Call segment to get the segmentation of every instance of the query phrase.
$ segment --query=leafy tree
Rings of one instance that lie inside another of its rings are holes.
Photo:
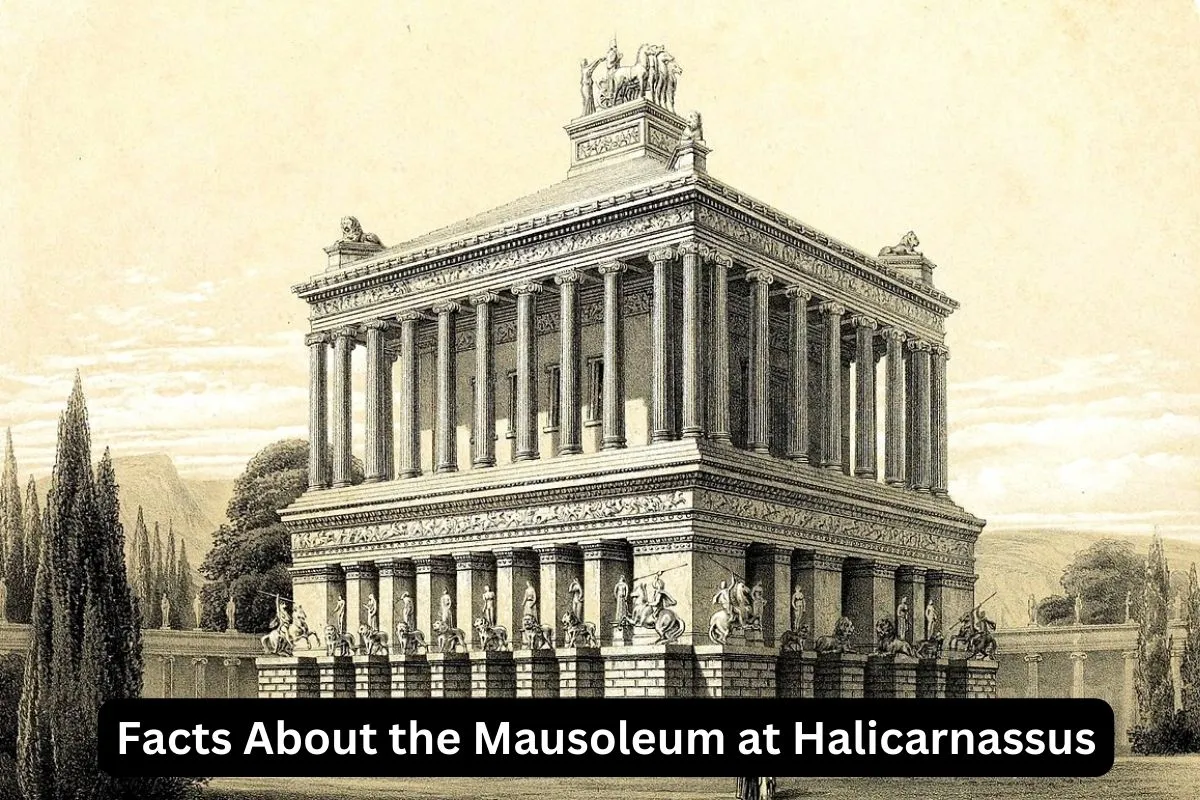
[[[1200,729],[1200,581],[1197,576],[1197,567],[1193,561],[1188,574],[1188,589],[1186,609],[1187,632],[1181,661],[1182,699],[1183,710],[1191,720],[1193,725]]]
[[[278,511],[295,501],[308,487],[308,444],[303,440],[292,438],[269,445],[253,457],[235,483],[234,494],[226,509],[230,524],[221,526],[214,534],[214,545],[202,563],[201,572],[209,581],[202,589],[203,627],[218,630],[225,628],[225,606],[232,593],[238,609],[237,624],[240,631],[253,632],[265,630],[274,612],[272,594],[290,595],[291,583],[288,567],[291,562],[290,536],[280,521]],[[362,465],[355,459],[353,466],[353,484],[363,481]]]
[[[1065,569],[1061,581],[1067,597],[1080,597],[1082,612],[1080,621],[1084,624],[1117,624],[1125,621],[1126,596],[1132,601],[1131,614],[1133,619],[1140,619],[1146,560],[1136,553],[1132,543],[1124,540],[1105,538],[1077,553],[1073,561]]]
[[[1152,540],[1145,572],[1142,613],[1140,621],[1138,643],[1138,662],[1135,675],[1135,685],[1142,727],[1151,729],[1163,724],[1174,714],[1174,692],[1170,667],[1170,644],[1167,608],[1170,580],[1161,537],[1156,533]]]
[[[1072,598],[1059,595],[1051,595],[1039,601],[1037,608],[1037,621],[1039,626],[1053,626],[1068,625],[1074,623],[1074,602]]]
[[[28,572],[25,561],[24,532],[24,523],[16,461],[12,444],[11,430],[8,430],[1,492],[4,498],[0,525],[4,546],[0,551],[4,553],[4,562],[2,573],[6,586],[5,618],[11,622],[24,622],[28,620],[25,610],[28,591]]]

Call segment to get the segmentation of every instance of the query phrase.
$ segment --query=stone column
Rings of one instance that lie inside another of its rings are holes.
[[[415,566],[412,561],[405,559],[393,559],[376,563],[378,578],[379,623],[380,630],[388,634],[389,642],[395,642],[396,624],[402,619],[403,607],[403,595],[408,594],[411,601],[415,603]]]
[[[456,320],[460,306],[452,301],[433,306],[437,316],[436,435],[435,473],[449,473],[457,471],[457,369]]]
[[[604,280],[603,376],[602,449],[620,449],[626,447],[624,364],[625,350],[622,299],[622,275],[628,266],[618,260],[600,266],[599,271]]]
[[[672,365],[670,326],[672,315],[672,286],[670,278],[670,263],[674,256],[674,248],[668,247],[650,251],[649,256],[653,266],[653,292],[651,312],[652,371],[651,382],[651,443],[671,440],[674,436],[673,410],[670,402],[674,371]]]
[[[682,426],[681,435],[685,438],[699,438],[704,433],[703,416],[703,379],[701,355],[701,302],[702,298],[701,247],[698,243],[689,242],[680,246],[679,250],[682,260],[682,335],[681,339],[682,383]]]
[[[1040,696],[1039,677],[1040,664],[1043,660],[1041,653],[1032,653],[1025,655],[1024,659],[1027,665],[1027,673],[1026,698],[1036,698]]]
[[[842,458],[841,471],[848,476],[853,473],[852,432],[852,422],[854,414],[854,402],[851,366],[852,360],[852,353],[843,348],[840,378],[841,383],[839,394],[841,406],[841,429],[840,433]]]
[[[193,698],[199,698],[206,697],[206,669],[209,658],[202,656],[192,657],[193,673]]]
[[[581,363],[581,316],[579,298],[580,273],[572,268],[556,274],[555,281],[559,288],[560,323],[561,345],[559,375],[560,440],[559,455],[582,454],[582,434],[580,410]]]
[[[378,588],[379,578],[376,566],[368,561],[344,565],[344,570],[346,581],[346,604],[347,632],[357,635],[360,626],[368,624],[366,607],[369,596],[374,595],[378,604]]]
[[[805,595],[805,619],[801,624],[808,624],[810,642],[821,636],[831,635],[838,620],[843,614],[842,601],[843,558],[825,553],[804,552],[799,555],[793,589],[799,588]]]
[[[540,618],[544,624],[554,628],[554,647],[565,647],[565,630],[562,622],[563,616],[571,609],[571,597],[569,590],[573,581],[579,581],[582,589],[582,570],[583,560],[581,548],[573,545],[543,545],[535,547],[540,567],[539,583],[540,587]]]
[[[766,270],[747,271],[746,279],[751,282],[750,369],[748,392],[748,417],[747,448],[758,453],[768,454],[770,447],[769,414],[770,400],[770,287],[774,277]]]
[[[873,649],[875,642],[875,626],[883,617],[892,617],[896,606],[896,566],[874,561],[851,561],[847,563],[843,576],[848,583],[844,594],[846,606],[843,611],[855,625],[855,640],[862,648]]]
[[[474,398],[473,467],[482,468],[495,466],[496,460],[494,352],[492,322],[492,304],[499,300],[499,295],[492,292],[485,292],[469,298],[475,309],[475,375]]]
[[[418,312],[409,312],[400,316],[401,330],[401,348],[400,352],[401,376],[399,391],[400,402],[399,419],[400,426],[399,447],[399,477],[412,478],[421,475],[420,439],[419,366],[419,356],[417,348],[418,324],[426,317]]]
[[[537,556],[532,550],[505,548],[495,552],[497,571],[496,595],[498,624],[508,630],[514,651],[523,648],[522,624],[523,620],[523,605],[527,582],[532,584],[538,595],[540,604],[539,567]]]
[[[824,318],[824,368],[823,382],[825,407],[821,416],[823,424],[821,451],[821,467],[841,470],[843,461],[841,434],[842,423],[841,378],[841,320],[846,308],[835,302],[824,302],[817,307]]]
[[[239,696],[238,687],[239,683],[238,678],[238,669],[241,662],[241,658],[231,657],[222,658],[222,662],[226,672],[226,697],[231,698]]]
[[[730,425],[730,351],[728,321],[728,272],[733,263],[731,257],[720,253],[712,253],[711,261],[712,308],[710,358],[710,396],[709,437],[711,441],[728,444],[731,440]]]
[[[909,340],[908,345],[913,354],[910,364],[914,369],[913,382],[914,396],[909,400],[915,425],[912,440],[915,450],[911,463],[910,486],[919,492],[929,492],[931,484],[931,444],[930,427],[931,419],[930,396],[930,345],[926,342],[915,340]]]
[[[807,305],[813,294],[802,287],[792,286],[787,289],[786,294],[789,300],[789,401],[787,457],[795,461],[805,463],[809,461],[808,366],[808,338]]]
[[[948,430],[947,407],[947,362],[949,358],[949,350],[943,346],[933,347],[931,361],[931,416],[932,438],[931,452],[932,470],[932,493],[937,496],[946,496],[948,489]]]
[[[621,576],[633,591],[632,553],[629,545],[625,540],[590,540],[582,543],[584,603],[584,619],[595,625],[602,645],[623,644],[621,629],[614,626],[616,603],[615,588]]]
[[[896,570],[896,603],[897,609],[902,599],[907,600],[909,609],[908,627],[904,639],[910,643],[915,643],[923,638],[924,629],[923,620],[926,593],[925,588],[926,568],[903,565]]]
[[[1122,652],[1123,662],[1122,707],[1117,714],[1117,733],[1119,741],[1124,741],[1126,733],[1138,724],[1138,710],[1135,686],[1135,678],[1138,659],[1138,652],[1135,650]]]
[[[874,481],[877,476],[876,390],[874,346],[875,332],[878,326],[877,322],[869,317],[856,316],[851,319],[856,331],[856,393],[855,466],[854,475]]]
[[[328,333],[309,333],[305,338],[305,344],[309,348],[310,372],[309,403],[310,407],[309,426],[310,431],[309,474],[309,489],[329,488],[330,480],[329,468],[327,360],[326,353],[330,340]]]
[[[904,443],[905,415],[903,346],[906,337],[903,331],[895,328],[888,328],[883,331],[886,343],[886,408],[885,431],[886,463],[885,480],[889,485],[902,485],[905,481]]]
[[[432,643],[436,641],[436,637],[433,633],[433,622],[441,620],[441,601],[444,594],[448,593],[452,599],[456,594],[456,568],[454,560],[451,556],[441,555],[439,556],[425,556],[414,558],[416,577],[416,600],[417,628],[428,634],[428,641]]]
[[[385,350],[383,357],[382,391],[383,395],[383,439],[382,443],[385,479],[390,480],[396,477],[395,452],[394,409],[394,367],[398,354],[392,350]]]
[[[1072,680],[1071,697],[1077,699],[1085,696],[1084,683],[1084,662],[1088,657],[1087,652],[1072,652],[1068,655],[1072,662]]]
[[[173,655],[160,655],[159,658],[161,663],[163,695],[164,698],[170,698],[174,696],[174,673],[173,668],[176,657]]]
[[[384,409],[383,373],[385,369],[384,358],[384,335],[388,325],[380,320],[373,320],[362,325],[366,343],[365,454],[364,464],[365,482],[380,482],[386,479],[385,466],[383,413]]]
[[[537,355],[536,298],[543,288],[540,283],[529,282],[511,287],[517,299],[516,348],[516,446],[514,461],[534,460],[538,458],[537,401]]]
[[[338,329],[334,335],[332,453],[333,488],[349,486],[352,481],[351,429],[352,423],[352,396],[351,373],[352,351],[355,344],[356,331],[351,327]]]
[[[490,552],[463,552],[454,554],[457,571],[457,593],[458,627],[466,632],[472,649],[479,649],[482,645],[475,624],[476,618],[485,618],[485,608],[484,593],[487,591],[496,592],[496,561]]]
[[[748,579],[751,589],[761,584],[765,602],[761,621],[764,644],[778,646],[782,633],[791,627],[792,548],[769,545],[754,546],[748,553],[749,575]]]

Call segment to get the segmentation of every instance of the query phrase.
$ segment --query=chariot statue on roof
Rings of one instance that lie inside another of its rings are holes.
[[[583,104],[583,114],[587,115],[600,108],[608,108],[642,98],[673,111],[678,76],[682,71],[671,54],[662,45],[642,44],[638,49],[631,64],[623,65],[624,54],[620,50],[614,37],[603,59],[581,59],[581,89]]]

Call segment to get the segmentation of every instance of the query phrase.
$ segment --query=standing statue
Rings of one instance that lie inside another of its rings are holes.
[[[725,611],[731,620],[733,615],[731,590],[727,585],[726,581],[722,580],[719,584],[716,592],[713,598],[713,604]]]
[[[485,585],[482,595],[483,607],[483,617],[488,627],[492,627],[496,625],[496,613],[495,592],[491,589],[490,585]]]
[[[731,587],[733,625],[744,628],[748,626],[750,622],[747,618],[750,613],[750,593],[744,581],[736,576],[731,576]]]
[[[806,600],[805,595],[801,587],[797,586],[792,594],[791,605],[793,614],[792,627],[793,632],[798,632],[800,628],[804,623],[806,607]]]
[[[1030,594],[1028,601],[1028,622],[1029,626],[1037,626],[1037,603],[1034,595]]]
[[[578,579],[573,579],[567,590],[571,597],[570,614],[576,622],[583,620],[583,589]]]
[[[585,58],[581,60],[581,92],[583,104],[583,115],[588,115],[596,112],[593,77],[596,67],[606,59],[602,57],[590,62]]]
[[[202,608],[202,602],[198,593],[193,600],[192,607],[194,618],[194,630],[201,630]]]
[[[1126,624],[1132,621],[1131,617],[1132,599],[1132,592],[1127,591],[1125,602],[1125,616],[1124,620]]]
[[[162,617],[161,626],[162,629],[170,629],[170,616],[171,604],[166,594],[164,592],[160,604],[160,608]]]
[[[621,575],[614,587],[614,597],[616,605],[613,622],[613,627],[624,627],[629,623],[631,618],[630,603],[630,589],[628,584],[624,575]]]
[[[6,609],[7,599],[7,588],[5,580],[3,576],[0,576],[0,624],[7,623],[7,613]]]
[[[537,593],[531,582],[527,580],[523,598],[523,605],[522,610],[523,618],[528,619],[538,620],[539,617],[537,607]]]
[[[925,613],[925,640],[931,640],[940,632],[938,612],[932,599],[927,602]]]
[[[1184,618],[1184,598],[1182,592],[1176,595],[1174,604],[1175,610],[1173,619],[1176,621],[1182,621]]]
[[[1082,625],[1082,603],[1080,595],[1077,594],[1074,599],[1074,605],[1075,625]]]
[[[910,641],[909,637],[911,630],[911,610],[909,606],[907,597],[902,597],[896,609],[895,632],[898,639],[906,642]]]
[[[409,631],[414,629],[414,604],[413,599],[410,593],[404,592],[401,598],[401,621]]]
[[[346,626],[346,604],[344,596],[340,595],[335,605],[333,616],[337,631],[337,633],[343,635],[347,633]]]
[[[236,616],[236,602],[231,592],[225,606],[225,613],[227,626],[226,630],[229,632],[236,632],[235,620]]]
[[[370,592],[365,608],[367,619],[367,625],[372,633],[379,630],[378,602],[374,594]]]
[[[444,589],[443,593],[440,600],[440,620],[443,626],[448,629],[454,629],[453,600],[450,595],[448,589]]]
[[[756,629],[762,629],[763,623],[763,616],[766,604],[765,592],[761,582],[756,582],[750,593],[751,611],[753,618],[753,624]]]

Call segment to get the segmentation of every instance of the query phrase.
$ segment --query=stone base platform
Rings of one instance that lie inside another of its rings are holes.
[[[629,697],[931,698],[940,697],[976,698],[995,697],[997,662],[959,659],[915,659],[898,655],[846,653],[787,652],[751,645],[688,645],[670,644],[507,652],[343,657],[261,657],[256,660],[260,698],[364,697],[422,698],[427,697]]]

